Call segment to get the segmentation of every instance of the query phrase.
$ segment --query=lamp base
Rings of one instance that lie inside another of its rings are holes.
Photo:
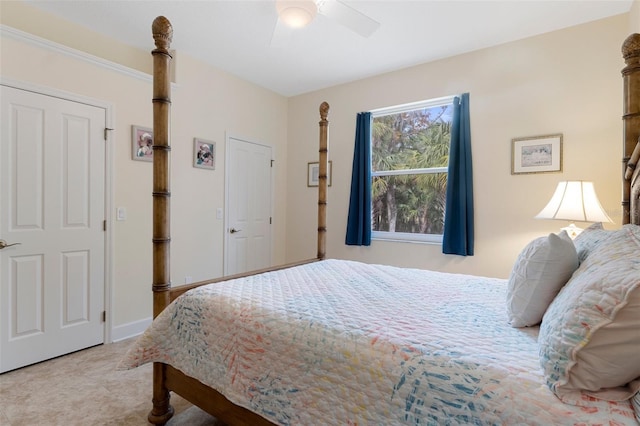
[[[572,222],[569,226],[561,228],[561,232],[562,230],[566,231],[569,236],[572,240],[576,238],[583,230],[583,229],[578,227],[573,223]]]

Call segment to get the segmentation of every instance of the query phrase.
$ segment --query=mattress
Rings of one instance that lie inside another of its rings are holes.
[[[584,397],[579,406],[563,404],[546,386],[538,356],[537,327],[518,329],[509,326],[506,311],[506,280],[335,260],[324,261],[196,288],[177,299],[159,315],[121,361],[120,368],[132,368],[150,362],[165,362],[224,394],[229,400],[281,425],[339,424],[344,425],[468,425],[553,425],[638,425],[630,401],[610,402]]]

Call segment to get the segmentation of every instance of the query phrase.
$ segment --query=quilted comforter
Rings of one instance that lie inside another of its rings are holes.
[[[491,425],[592,425],[636,425],[631,402],[608,402],[587,397],[577,406],[564,404],[547,389],[538,358],[537,328],[515,329],[507,324],[504,280],[333,260],[327,260],[288,269],[200,287],[183,295],[163,311],[122,360],[120,368],[132,368],[148,362],[165,362],[224,394],[229,400],[281,425],[394,425],[455,425],[460,424]]]

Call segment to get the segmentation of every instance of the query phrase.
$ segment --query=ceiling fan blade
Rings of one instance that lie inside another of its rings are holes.
[[[319,3],[319,13],[335,20],[346,27],[366,38],[372,35],[379,27],[380,23],[342,2],[338,0],[325,0]]]
[[[270,45],[272,47],[284,47],[288,44],[294,30],[283,22],[278,18],[276,21],[272,35]]]

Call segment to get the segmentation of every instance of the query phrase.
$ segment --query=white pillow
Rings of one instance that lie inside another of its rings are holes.
[[[508,282],[507,301],[507,310],[510,326],[515,327],[523,327],[536,325],[540,323],[546,310],[560,290],[570,278],[579,265],[577,253],[573,243],[565,230],[558,235],[552,233],[547,237],[541,237],[534,240],[527,245],[519,255],[515,263]]]

